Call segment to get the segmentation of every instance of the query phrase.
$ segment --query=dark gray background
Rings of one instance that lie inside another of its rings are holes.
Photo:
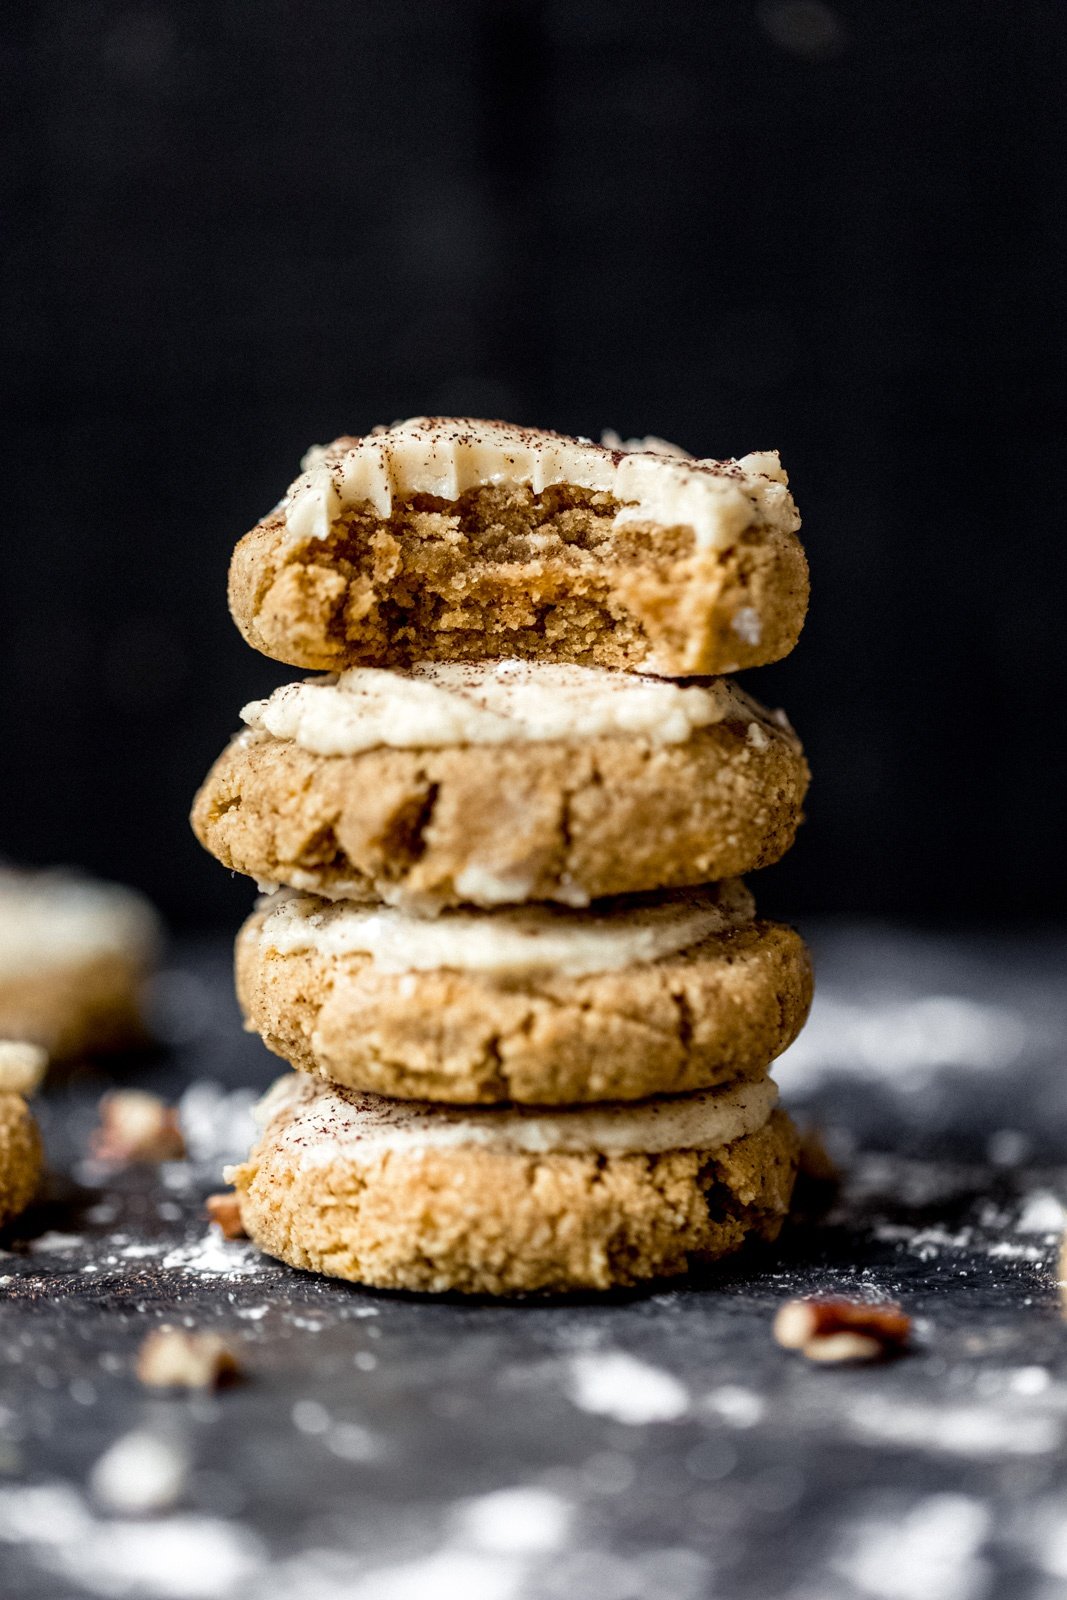
[[[58,0],[3,8],[3,74],[8,120],[0,373],[8,451],[2,572],[0,851],[34,861],[75,860],[146,886],[176,921],[234,923],[248,895],[196,849],[183,820],[193,789],[248,698],[288,675],[242,646],[224,611],[225,566],[232,543],[284,490],[307,443],[418,411],[471,412],[585,432],[659,433],[707,455],[781,447],[804,514],[816,596],[800,650],[749,686],[786,705],[807,743],[817,777],[801,847],[764,885],[764,901],[791,909],[944,916],[1042,914],[1063,909],[1064,661],[1063,398],[1065,11],[1055,0],[707,3],[246,0],[103,4]]]

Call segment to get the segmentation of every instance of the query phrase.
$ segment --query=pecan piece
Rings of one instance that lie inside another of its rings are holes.
[[[156,1388],[218,1388],[240,1377],[240,1365],[232,1351],[220,1335],[208,1332],[185,1331],[168,1325],[152,1330],[141,1344],[136,1361],[136,1375],[143,1385]]]
[[[177,1111],[153,1094],[133,1089],[109,1092],[101,1098],[99,1124],[91,1135],[90,1148],[94,1157],[109,1164],[156,1163],[184,1158],[186,1151]]]
[[[899,1305],[888,1303],[877,1304],[827,1298],[785,1302],[777,1311],[773,1328],[775,1340],[786,1349],[799,1349],[810,1360],[825,1363],[880,1360],[901,1351],[907,1343],[912,1321]]]
[[[209,1195],[205,1202],[205,1210],[210,1221],[216,1225],[225,1239],[234,1240],[246,1238],[247,1234],[242,1221],[237,1196],[230,1191]]]

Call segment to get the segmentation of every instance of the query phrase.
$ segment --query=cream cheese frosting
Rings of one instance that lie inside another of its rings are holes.
[[[425,663],[397,672],[363,667],[282,686],[267,698],[248,703],[240,713],[250,729],[292,742],[322,756],[351,755],[373,748],[426,748],[561,741],[576,742],[616,736],[637,737],[659,745],[685,742],[696,730],[728,719],[774,728],[772,714],[726,678],[691,686],[609,669],[544,662],[505,660],[481,663]]]
[[[145,897],[125,887],[81,878],[62,871],[23,872],[0,867],[0,981],[72,966],[96,959],[117,957],[135,964],[147,964],[154,956],[161,936],[157,917]]]
[[[477,419],[419,417],[359,438],[347,437],[310,449],[283,503],[288,539],[293,544],[325,538],[344,509],[363,506],[382,518],[390,515],[396,500],[424,493],[452,502],[468,490],[485,485],[527,487],[537,494],[560,483],[610,495],[619,505],[614,521],[616,528],[635,523],[691,527],[697,548],[723,548],[749,527],[796,530],[800,521],[777,452],[756,452],[734,460],[699,459],[664,451],[661,440],[648,449],[609,448],[586,439]]]
[[[662,1096],[627,1105],[599,1105],[549,1111],[516,1107],[462,1108],[417,1101],[401,1101],[321,1083],[300,1072],[280,1078],[256,1108],[257,1121],[281,1147],[289,1149],[300,1167],[333,1165],[336,1161],[370,1162],[387,1152],[417,1152],[428,1149],[467,1148],[497,1149],[535,1155],[557,1153],[656,1154],[683,1149],[715,1150],[763,1127],[778,1101],[778,1088],[769,1078],[676,1096]]]
[[[330,958],[364,954],[383,972],[398,973],[450,969],[507,979],[549,973],[578,977],[654,962],[690,949],[705,938],[737,928],[752,920],[755,902],[739,879],[701,889],[638,897],[595,909],[573,909],[547,904],[533,904],[489,911],[446,910],[432,919],[394,908],[340,902],[326,905],[317,897],[281,890],[260,903],[266,912],[256,931],[262,949],[284,955],[309,949]]]

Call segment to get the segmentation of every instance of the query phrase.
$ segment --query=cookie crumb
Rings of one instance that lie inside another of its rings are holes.
[[[754,607],[745,605],[738,608],[731,621],[732,631],[744,642],[753,646],[759,645],[762,638],[762,620],[758,612]]]
[[[107,1093],[100,1102],[100,1120],[90,1139],[91,1154],[97,1159],[110,1164],[155,1163],[184,1159],[186,1151],[177,1111],[153,1094],[138,1090],[122,1090]]]
[[[27,1097],[33,1094],[39,1086],[47,1069],[49,1059],[48,1052],[40,1046],[28,1041],[0,1039],[0,1092],[14,1092]]]
[[[241,1369],[236,1357],[220,1335],[207,1332],[189,1332],[168,1325],[152,1330],[141,1344],[136,1361],[136,1376],[144,1386],[156,1388],[219,1388],[241,1377]]]
[[[223,1237],[228,1240],[244,1239],[248,1237],[242,1221],[237,1197],[231,1191],[209,1195],[205,1203],[205,1210],[209,1220],[218,1227]]]
[[[815,1299],[786,1301],[778,1310],[773,1325],[774,1338],[783,1348],[800,1350],[809,1360],[826,1363],[875,1361],[900,1352],[907,1343],[911,1327],[911,1318],[896,1303],[874,1304],[837,1299]]]

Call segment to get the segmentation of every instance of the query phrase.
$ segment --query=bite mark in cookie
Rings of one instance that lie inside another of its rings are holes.
[[[547,658],[676,676],[730,671],[780,658],[797,642],[807,604],[807,565],[795,531],[800,523],[777,456],[769,451],[727,462],[613,449],[537,430],[475,420],[422,418],[312,451],[283,503],[238,544],[231,569],[229,602],[237,625],[252,646],[297,666],[331,669],[360,664],[392,667],[423,659]]]

